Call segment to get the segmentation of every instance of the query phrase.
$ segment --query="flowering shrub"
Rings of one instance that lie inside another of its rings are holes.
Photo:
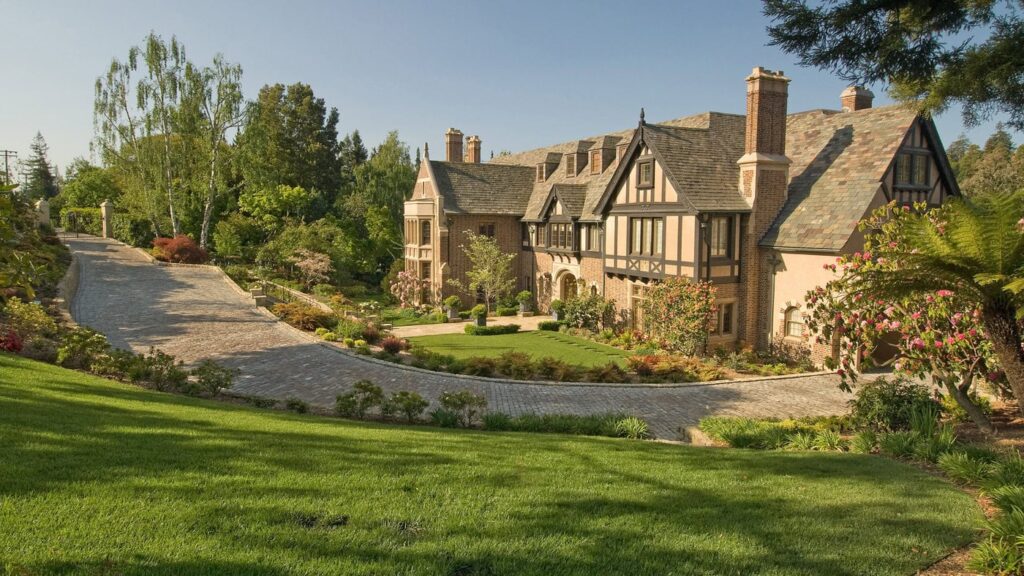
[[[564,302],[561,314],[566,325],[575,328],[584,328],[592,331],[596,331],[608,324],[611,324],[614,318],[614,302],[597,295],[588,295],[581,295]]]
[[[23,347],[23,339],[13,330],[8,329],[0,331],[0,351],[15,353],[21,352]]]
[[[921,218],[909,209],[890,204],[879,209],[859,226],[866,231],[865,250],[841,258],[825,267],[839,274],[837,278],[807,293],[808,327],[822,344],[837,344],[841,354],[838,359],[827,359],[825,363],[841,377],[843,389],[849,390],[860,371],[876,366],[871,352],[888,335],[898,350],[897,360],[893,365],[897,374],[921,378],[928,377],[948,391],[982,429],[991,430],[988,419],[970,398],[972,385],[979,379],[987,379],[997,385],[1003,381],[992,345],[981,325],[981,309],[966,298],[949,290],[919,291],[895,300],[874,295],[863,278],[892,270],[899,266],[903,248],[902,223],[905,218]]]
[[[689,355],[695,355],[703,352],[707,341],[709,330],[716,318],[716,309],[714,305],[716,288],[708,282],[693,282],[680,277],[672,277],[647,289],[647,297],[643,304],[644,322],[645,327],[650,336],[661,343],[665,349]]]
[[[428,287],[428,282],[419,278],[413,271],[400,271],[390,286],[390,293],[398,300],[400,307],[405,308],[412,307],[421,294],[424,289]]]
[[[153,244],[157,258],[161,260],[174,263],[201,264],[207,261],[208,255],[206,251],[200,248],[189,236],[179,235],[172,238],[158,238],[154,239]]]
[[[54,336],[57,332],[57,324],[40,304],[23,302],[19,297],[11,297],[0,310],[0,317],[7,326],[23,339],[33,336]]]

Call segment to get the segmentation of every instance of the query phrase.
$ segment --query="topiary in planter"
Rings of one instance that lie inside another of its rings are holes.
[[[487,307],[483,304],[478,304],[471,309],[470,313],[471,317],[475,319],[476,325],[481,326],[486,326],[487,312]]]

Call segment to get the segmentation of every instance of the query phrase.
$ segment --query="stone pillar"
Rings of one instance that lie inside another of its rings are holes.
[[[102,223],[102,236],[105,238],[112,238],[112,228],[113,205],[109,200],[105,200],[100,206]]]
[[[48,226],[51,224],[50,215],[50,209],[49,202],[45,199],[41,199],[37,201],[35,205],[37,213],[38,224],[41,226]]]

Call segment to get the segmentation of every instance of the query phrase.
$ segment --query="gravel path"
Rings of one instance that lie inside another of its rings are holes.
[[[472,389],[487,396],[490,409],[510,413],[573,413],[626,412],[645,418],[658,438],[675,439],[682,427],[695,425],[700,418],[710,414],[779,417],[835,414],[843,412],[849,396],[838,390],[835,376],[829,375],[671,387],[514,383],[467,378],[403,368],[367,359],[324,345],[261,312],[217,270],[209,267],[157,266],[134,250],[110,240],[85,237],[66,239],[80,263],[80,285],[71,310],[76,321],[104,333],[114,345],[143,352],[153,345],[190,363],[208,357],[241,370],[235,392],[279,398],[294,396],[314,404],[328,406],[356,380],[368,378],[387,390],[415,390],[433,401],[445,390]]]

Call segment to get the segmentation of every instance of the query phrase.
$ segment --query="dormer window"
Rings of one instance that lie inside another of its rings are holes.
[[[566,156],[566,177],[574,177],[576,174],[576,156],[572,154]]]
[[[590,151],[590,174],[600,174],[602,170],[602,154],[600,149]]]
[[[646,160],[638,163],[637,168],[637,188],[649,188],[653,187],[654,181],[654,164],[653,160]]]
[[[546,166],[543,162],[536,165],[536,182],[544,182],[546,179]]]
[[[616,151],[616,161],[621,162],[625,155],[628,144],[626,143],[622,143],[617,146]]]

